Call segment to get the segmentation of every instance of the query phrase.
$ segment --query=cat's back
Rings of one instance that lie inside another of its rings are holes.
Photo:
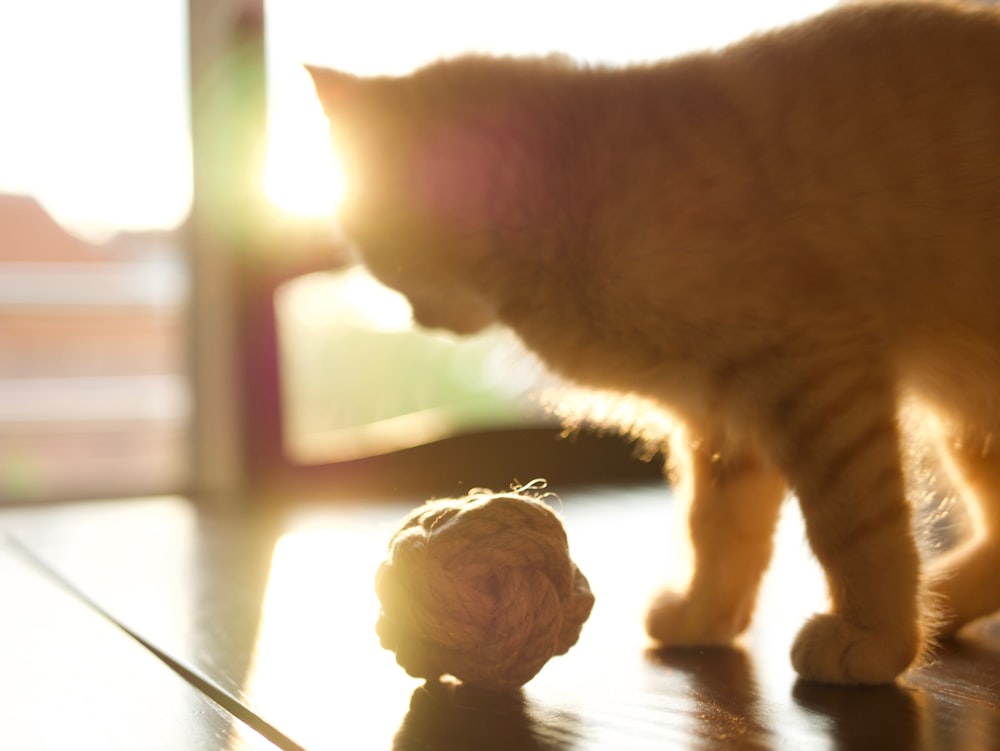
[[[953,2],[861,2],[839,7],[802,23],[760,35],[722,51],[716,59],[718,82],[745,107],[778,133],[799,124],[803,127],[826,125],[822,135],[835,137],[838,131],[866,132],[874,140],[880,133],[860,130],[883,118],[883,130],[919,132],[922,126],[941,119],[977,118],[986,131],[1000,111],[1000,9]]]
[[[850,294],[852,305],[871,309],[884,324],[890,340],[940,354],[946,348],[956,361],[1000,364],[1000,298],[995,293],[995,280],[1000,278],[1000,9],[957,3],[917,2],[874,2],[840,7],[798,26],[770,33],[731,48],[719,57],[721,75],[754,122],[756,154],[770,167],[768,189],[755,213],[790,229],[783,239],[792,241],[774,252],[814,254]]]
[[[927,192],[977,191],[984,197],[983,181],[995,179],[1000,163],[1000,7],[988,8],[962,4],[918,1],[858,3],[842,6],[798,24],[757,35],[719,51],[673,60],[651,67],[606,72],[583,84],[609,111],[634,113],[599,125],[596,137],[608,137],[624,153],[642,153],[633,168],[640,174],[663,167],[662,174],[676,176],[680,191],[711,176],[720,206],[704,195],[705,212],[736,211],[744,198],[746,212],[758,214],[753,200],[788,202],[799,210],[812,205],[843,205],[847,197],[889,198],[899,189],[930,202]],[[653,153],[663,164],[648,160]]]
[[[738,65],[744,65],[758,57],[761,62],[806,64],[813,68],[783,68],[789,80],[837,71],[846,78],[860,71],[874,72],[892,69],[918,71],[924,80],[932,69],[943,78],[953,75],[974,75],[975,70],[994,81],[999,73],[996,68],[983,69],[981,62],[1000,60],[1000,8],[972,3],[916,1],[903,2],[860,2],[837,7],[802,23],[760,34],[723,52],[723,56],[732,55]]]
[[[772,203],[770,215],[781,221],[800,221],[815,239],[829,238],[834,253],[846,260],[857,276],[864,266],[916,277],[920,269],[957,272],[964,261],[977,271],[1000,271],[1000,36],[1000,9],[939,2],[873,2],[842,6],[801,24],[761,35],[723,51],[716,59],[715,84],[738,104],[745,143],[752,143],[745,169],[756,177],[761,199]],[[764,206],[757,206],[759,217],[769,216]]]

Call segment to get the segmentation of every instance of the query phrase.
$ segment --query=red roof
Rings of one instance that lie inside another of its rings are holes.
[[[58,224],[32,196],[0,194],[0,262],[83,262],[107,260],[107,251],[100,246],[89,243],[71,234]]]

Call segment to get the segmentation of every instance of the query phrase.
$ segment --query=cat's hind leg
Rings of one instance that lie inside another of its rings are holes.
[[[754,451],[743,449],[728,453],[721,450],[716,442],[690,437],[673,450],[687,454],[688,464],[684,478],[690,490],[688,522],[694,557],[693,575],[686,592],[682,594],[669,590],[659,593],[650,605],[646,621],[647,634],[661,646],[678,647],[725,645],[746,628],[750,622],[760,581],[770,559],[773,533],[785,488],[784,479]]]
[[[800,502],[810,544],[825,572],[832,606],[831,612],[813,617],[799,633],[792,650],[792,664],[802,678],[835,683],[888,683],[913,663],[922,649],[923,635],[919,612],[919,558],[910,525],[910,509],[905,497],[898,433],[895,395],[889,378],[873,362],[854,361],[854,368],[842,360],[835,366],[799,370],[799,380],[782,393],[771,407],[773,450]]]
[[[993,430],[970,425],[952,431],[942,443],[946,461],[965,497],[970,503],[975,529],[972,539],[932,562],[928,584],[939,613],[934,629],[942,636],[952,633],[974,619],[1000,610],[1000,442],[1000,437]]]

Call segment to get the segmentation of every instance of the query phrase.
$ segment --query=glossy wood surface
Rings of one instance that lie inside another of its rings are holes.
[[[0,513],[0,525],[35,561],[17,568],[34,584],[0,588],[3,613],[27,608],[34,587],[100,622],[99,635],[65,620],[63,633],[32,641],[22,628],[15,639],[36,644],[38,669],[57,679],[64,659],[45,651],[46,640],[60,645],[117,642],[134,657],[144,649],[94,614],[98,609],[167,657],[197,688],[182,684],[188,693],[216,692],[281,747],[317,749],[716,749],[984,749],[1000,747],[1000,621],[983,621],[897,685],[877,688],[842,688],[798,683],[787,661],[792,637],[804,618],[824,605],[823,581],[805,546],[795,506],[786,508],[775,557],[752,628],[737,649],[650,652],[641,629],[641,613],[651,590],[685,565],[669,492],[658,486],[566,492],[559,506],[568,531],[573,557],[588,577],[599,599],[577,647],[550,662],[519,695],[485,695],[451,684],[426,685],[408,677],[379,645],[373,629],[378,607],[371,583],[391,532],[413,503],[320,504],[233,516],[205,515],[181,498],[77,505]],[[130,659],[109,652],[98,661],[107,668],[83,675],[79,684],[121,698],[123,708],[136,699],[177,708],[168,688],[160,699],[153,684],[129,677],[106,678]],[[0,628],[0,655],[9,660],[11,648],[6,614]],[[0,674],[1,693],[13,691],[6,668]],[[226,739],[218,748],[239,748]]]
[[[6,539],[0,536],[0,748],[22,751],[78,749],[175,751],[179,749],[273,749],[278,748],[185,681],[122,631],[69,593],[26,560]]]

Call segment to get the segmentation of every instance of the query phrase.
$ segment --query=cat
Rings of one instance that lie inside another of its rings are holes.
[[[687,590],[654,596],[645,624],[652,640],[665,646],[727,645],[749,625],[782,499],[789,488],[798,498],[812,550],[826,572],[831,610],[809,619],[793,642],[791,661],[801,679],[850,684],[889,683],[919,661],[932,640],[1000,607],[1000,309],[1000,13],[931,1],[847,5],[714,51],[622,68],[577,65],[562,57],[510,58],[472,55],[433,63],[407,76],[366,78],[310,67],[349,186],[338,220],[374,276],[409,297],[417,323],[470,334],[496,322],[509,327],[558,375],[589,388],[637,396],[668,412],[684,426],[672,455],[685,472],[695,569]],[[942,455],[979,513],[978,535],[954,552],[925,567],[917,551],[901,463],[899,403],[913,396],[926,406]]]

